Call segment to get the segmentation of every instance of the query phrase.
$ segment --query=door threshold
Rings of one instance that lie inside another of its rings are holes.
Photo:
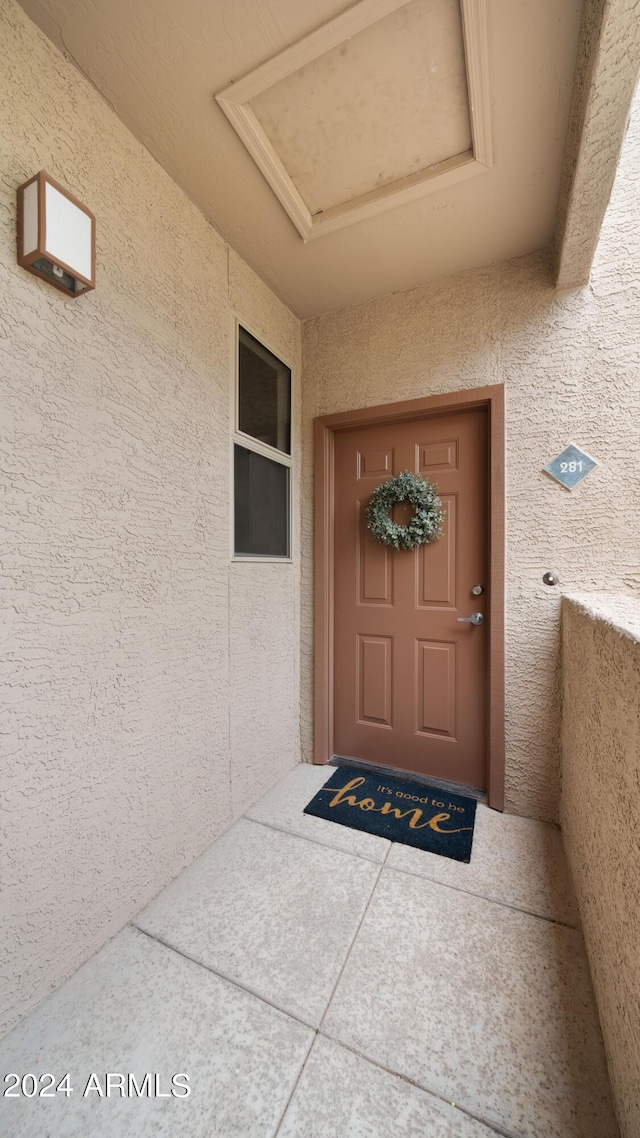
[[[484,791],[445,780],[434,778],[401,768],[384,766],[367,761],[333,754],[326,765],[342,766],[347,765],[353,768],[382,776],[397,777],[405,777],[421,785],[430,786],[454,794],[459,794],[474,799],[482,804],[487,804],[487,796]]]

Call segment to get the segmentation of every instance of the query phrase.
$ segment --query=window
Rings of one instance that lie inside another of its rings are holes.
[[[238,326],[236,413],[234,437],[234,556],[241,558],[290,558],[291,386],[291,370],[243,328]]]

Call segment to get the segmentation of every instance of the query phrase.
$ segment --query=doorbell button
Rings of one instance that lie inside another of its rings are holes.
[[[558,571],[548,571],[543,574],[542,580],[545,585],[550,586],[554,586],[560,583],[560,579]]]

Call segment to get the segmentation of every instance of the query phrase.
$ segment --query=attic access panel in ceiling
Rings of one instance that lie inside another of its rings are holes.
[[[364,0],[265,63],[220,93],[217,99],[305,241],[330,232],[487,170],[492,164],[487,63],[486,0]]]

